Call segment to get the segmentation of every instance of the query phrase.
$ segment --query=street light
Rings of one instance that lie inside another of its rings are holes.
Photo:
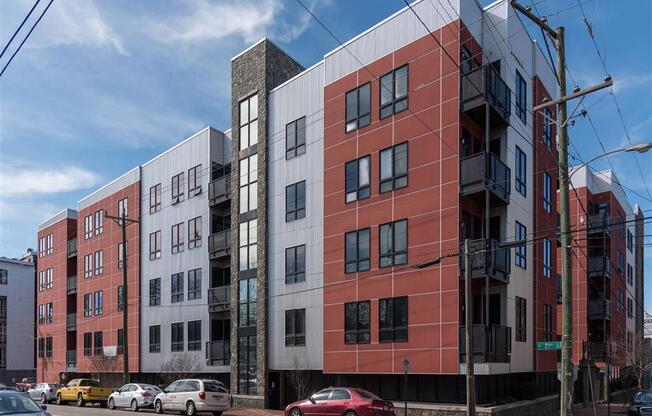
[[[631,152],[644,153],[651,149],[652,149],[652,142],[645,142],[628,146],[628,147],[613,150],[602,154],[597,156],[575,168],[573,170],[569,176],[569,180],[575,172],[576,172],[581,168],[588,165],[594,161],[598,159],[609,155],[614,153],[625,152]]]

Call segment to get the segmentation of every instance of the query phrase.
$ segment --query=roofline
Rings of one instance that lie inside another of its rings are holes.
[[[237,54],[238,55],[233,56],[230,60],[232,62],[236,59],[240,57],[258,45],[263,42],[268,38],[265,36],[253,44]]]
[[[115,178],[101,187],[97,189],[91,193],[81,198],[77,201],[78,206],[83,201],[87,199],[106,188],[121,179],[139,169],[140,169],[140,165],[137,165],[137,166],[133,168],[116,178]]]
[[[47,228],[43,225],[49,222],[54,218],[63,214],[66,213],[66,216],[62,218],[62,220],[68,218],[73,219],[77,219],[75,216],[75,218],[67,216],[68,212],[68,211],[73,212],[76,216],[78,212],[78,211],[74,209],[69,208],[65,208],[53,215],[49,218],[45,220],[38,224],[37,229],[37,231],[39,231],[43,228]],[[48,225],[49,226],[53,224]]]
[[[0,263],[5,262],[14,264],[19,265],[31,267],[35,267],[35,263],[27,261],[24,261],[12,258],[8,258],[3,256],[0,256]]]
[[[165,155],[171,152],[177,148],[194,139],[198,136],[204,133],[204,132],[212,130],[224,135],[224,132],[216,129],[209,125],[208,126],[188,137],[184,139],[180,142],[149,160],[139,166],[144,167],[155,161]]]
[[[323,64],[324,64],[325,60],[323,59],[314,64],[308,68],[305,69],[291,78],[279,85],[270,90],[269,93],[270,94],[290,83],[294,81],[300,77],[306,74],[310,71],[314,69]]]

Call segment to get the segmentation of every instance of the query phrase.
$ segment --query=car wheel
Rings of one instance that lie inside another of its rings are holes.
[[[214,416],[221,416],[222,414],[222,412],[220,411],[216,411],[212,413],[213,415]]]
[[[40,398],[41,402],[41,403],[45,404],[47,402],[46,397],[44,393],[42,393]]]
[[[187,416],[196,416],[197,414],[197,413],[194,402],[191,401],[187,403],[186,408],[186,412]]]
[[[108,408],[111,410],[115,410],[115,405],[113,397],[112,399],[111,397],[108,401]]]
[[[62,406],[60,405],[65,405],[65,403],[62,399],[61,394],[57,394],[56,397],[56,404]]]
[[[290,416],[302,416],[301,410],[297,408],[293,408],[290,412]]]
[[[353,411],[350,411],[346,412],[344,416],[357,416],[355,412]]]
[[[78,407],[83,407],[85,406],[85,402],[81,394],[79,394],[77,398],[77,402],[76,402]]]
[[[160,400],[158,400],[155,402],[154,409],[156,414],[164,414],[162,404]]]
[[[138,404],[137,400],[135,399],[134,398],[131,402],[130,409],[132,412],[137,412],[139,411]]]

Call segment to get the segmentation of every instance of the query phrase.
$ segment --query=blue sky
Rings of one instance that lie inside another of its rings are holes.
[[[27,247],[35,247],[36,224],[65,207],[76,208],[76,201],[97,187],[208,125],[224,130],[229,127],[230,58],[263,36],[268,36],[308,68],[338,44],[293,0],[242,0],[130,1],[55,0],[47,14],[0,80],[0,255],[17,256]],[[620,2],[608,0],[582,0],[600,50],[615,81],[615,90],[632,142],[652,141],[652,4],[647,0],[631,0],[625,8]],[[577,0],[536,0],[538,12],[550,16],[550,25],[565,24],[569,68],[581,87],[600,82],[605,74],[585,28]],[[304,1],[340,39],[349,39],[404,6],[402,0]],[[597,130],[608,151],[628,143],[611,96],[600,91],[584,100]],[[627,192],[631,201],[652,210],[652,203],[631,154],[618,154],[610,158],[621,182],[632,190]],[[0,1],[0,41],[3,46],[32,5],[34,0]],[[571,138],[584,161],[602,152],[587,119],[579,119],[570,130]],[[652,193],[652,152],[637,157]],[[647,307],[652,311],[652,284],[647,283]],[[648,249],[646,275],[652,277],[652,258]],[[591,165],[597,169],[610,168],[608,161],[604,160]],[[35,14],[48,3],[42,0]]]

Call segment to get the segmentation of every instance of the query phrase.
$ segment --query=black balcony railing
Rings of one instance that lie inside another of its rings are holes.
[[[583,343],[584,352],[585,358],[589,359],[601,361],[606,359],[607,353],[607,343],[600,341],[587,341]]]
[[[588,303],[588,318],[592,320],[596,319],[600,320],[604,319],[609,320],[611,319],[611,301],[608,299],[590,299]]]
[[[592,256],[588,257],[587,266],[588,277],[604,277],[611,278],[611,262],[609,256]]]
[[[209,202],[212,206],[226,201],[230,199],[231,193],[231,178],[230,173],[226,175],[214,180],[209,183]]]
[[[460,194],[474,198],[484,205],[484,192],[487,188],[491,193],[491,204],[493,205],[509,203],[511,190],[511,172],[510,168],[492,153],[481,152],[464,158],[460,160]]]
[[[219,312],[229,310],[231,293],[231,288],[229,284],[225,286],[210,288],[208,290],[208,300],[209,312]]]
[[[511,112],[511,90],[495,69],[489,65],[485,65],[462,74],[461,85],[461,110],[473,118],[484,127],[485,112],[483,106],[485,103],[489,104],[492,114],[492,125],[508,125]]]
[[[473,348],[473,353],[474,363],[509,363],[511,351],[511,327],[496,325],[491,325],[487,327],[483,324],[475,324],[472,326]],[[461,326],[459,334],[459,341],[460,363],[466,362],[465,343],[465,326]]]
[[[206,354],[207,366],[228,366],[230,362],[230,340],[221,340],[219,341],[210,341],[206,342]]]
[[[66,286],[67,294],[75,294],[77,291],[77,276],[68,276],[66,279]]]
[[[67,240],[67,257],[70,258],[77,256],[77,239],[75,238],[76,239]]]
[[[610,219],[609,215],[605,212],[600,212],[602,213],[591,215],[589,216],[588,223],[587,231],[589,235],[600,235],[604,233],[607,237],[611,235],[610,226]]]
[[[218,258],[224,256],[229,256],[231,249],[231,229],[226,229],[226,230],[210,235],[208,241],[208,246],[209,254],[210,258]]]
[[[75,331],[77,328],[77,324],[76,313],[68,313],[66,317],[66,325],[67,331]]]
[[[70,351],[66,351],[66,365],[68,369],[73,369],[76,367],[77,363],[77,357],[76,350],[68,350]]]
[[[509,277],[511,270],[511,252],[509,248],[500,248],[500,243],[495,240],[490,240],[480,239],[471,241],[470,246],[470,252],[473,253],[471,258],[472,262],[471,275],[471,279],[489,277],[503,283],[509,283]],[[465,267],[463,249],[460,252],[460,277],[464,279]]]

